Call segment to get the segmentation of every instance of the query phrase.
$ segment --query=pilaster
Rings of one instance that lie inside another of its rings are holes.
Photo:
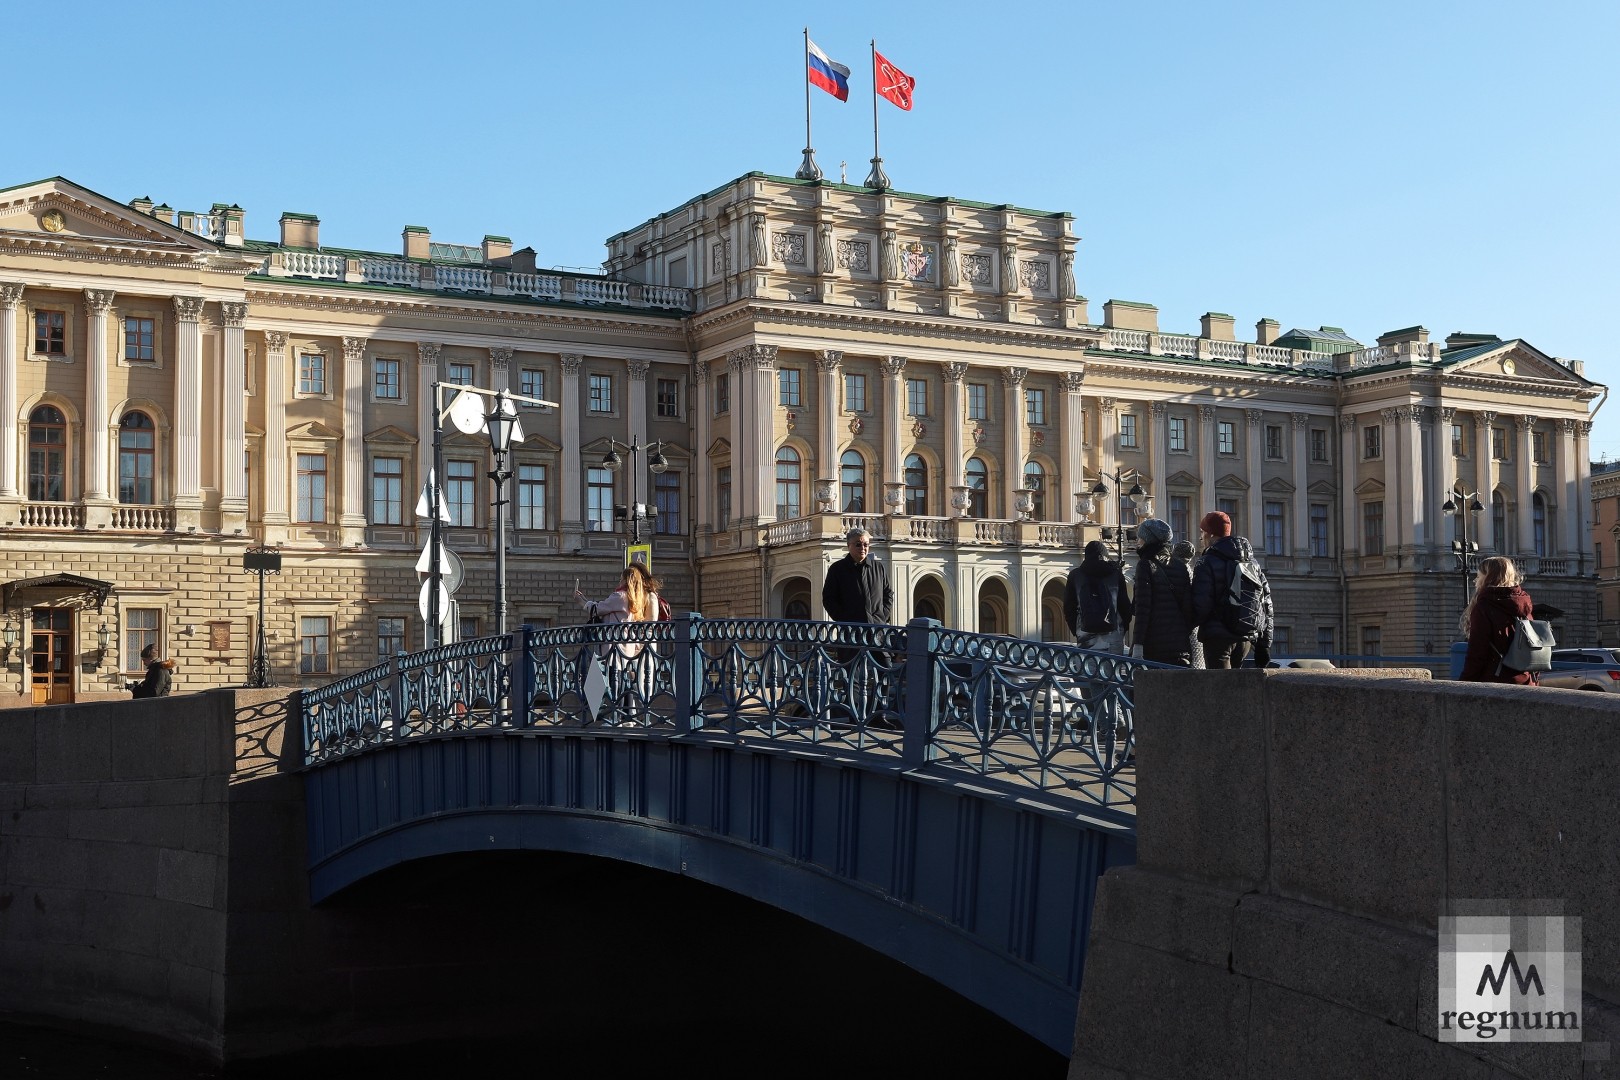
[[[1258,550],[1264,550],[1264,489],[1263,410],[1250,408],[1245,411],[1246,422],[1245,471],[1249,483],[1246,500],[1244,531]]]
[[[1515,452],[1516,478],[1515,502],[1518,509],[1517,525],[1518,553],[1522,558],[1535,555],[1533,508],[1534,484],[1532,449],[1532,432],[1536,417],[1529,414],[1521,414],[1513,417],[1517,433]]]
[[[1199,425],[1199,466],[1201,486],[1200,496],[1203,509],[1192,516],[1200,521],[1203,514],[1216,509],[1216,487],[1219,471],[1216,436],[1217,430],[1217,409],[1210,405],[1202,405],[1198,407]]]
[[[1063,407],[1064,423],[1060,435],[1060,449],[1063,473],[1061,490],[1055,493],[1060,505],[1048,505],[1047,512],[1055,520],[1073,523],[1080,520],[1075,504],[1075,495],[1086,490],[1084,470],[1084,407],[1083,388],[1085,377],[1084,366],[1080,365],[1079,370],[1065,372],[1063,379]]]
[[[709,361],[697,361],[694,365],[694,389],[691,409],[695,424],[695,443],[693,449],[692,478],[695,500],[694,537],[713,530],[715,525],[713,514],[714,500],[712,466],[708,454],[712,442],[711,429],[712,403],[709,384]]]
[[[339,539],[342,547],[355,547],[364,545],[367,521],[363,503],[365,462],[364,434],[363,427],[366,383],[364,365],[366,338],[344,337],[342,341],[344,364],[342,388],[343,418],[341,459],[342,481],[339,497]]]
[[[580,417],[582,404],[580,396],[580,370],[583,360],[583,354],[560,354],[562,383],[559,401],[560,433],[562,448],[562,466],[559,481],[559,522],[561,549],[566,553],[582,548],[584,528],[582,490],[583,479],[580,440]]]
[[[775,483],[775,445],[774,428],[776,389],[774,374],[778,352],[778,346],[755,344],[746,349],[751,383],[751,395],[748,400],[751,441],[758,455],[750,459],[759,465],[751,471],[756,481],[754,486],[755,520],[760,525],[776,520]],[[801,468],[801,508],[807,508],[808,501],[805,497],[813,485],[805,485],[805,481],[814,479],[802,476],[803,462]]]
[[[112,291],[86,289],[84,294],[89,315],[89,339],[87,348],[85,427],[87,435],[87,451],[85,469],[85,526],[91,529],[107,528],[111,523],[110,466],[110,427],[108,378],[110,365],[109,348],[109,316],[114,299]]]
[[[1169,514],[1168,493],[1164,484],[1167,476],[1166,459],[1168,440],[1168,405],[1161,401],[1152,401],[1147,406],[1147,431],[1143,433],[1147,441],[1149,468],[1151,479],[1150,491],[1157,493],[1157,505],[1165,516]]]
[[[265,430],[263,458],[264,510],[262,516],[265,545],[278,545],[285,542],[289,523],[289,491],[287,474],[286,413],[289,384],[286,363],[287,333],[268,329],[265,333],[265,377],[261,390],[264,400]]]
[[[1492,431],[1499,414],[1491,411],[1475,411],[1476,468],[1476,483],[1486,514],[1494,516],[1493,501],[1498,481],[1492,443]],[[1495,529],[1491,518],[1487,518],[1486,524],[1481,528],[1479,540],[1481,555],[1504,554],[1495,548]]]
[[[1340,558],[1347,562],[1361,551],[1362,535],[1358,501],[1356,492],[1358,421],[1357,415],[1346,413],[1340,416],[1341,439],[1340,454],[1340,510],[1341,534],[1339,538]]]
[[[1027,375],[1027,368],[1014,367],[1001,370],[1004,392],[1005,439],[1003,469],[1003,504],[1001,518],[1015,520],[1019,517],[1016,505],[1016,491],[1024,487],[1023,470],[1026,453],[1026,417],[1021,387]]]
[[[1294,412],[1290,414],[1290,431],[1291,435],[1290,456],[1292,483],[1294,488],[1292,504],[1292,537],[1291,550],[1296,560],[1307,560],[1310,556],[1309,517],[1310,494],[1308,488],[1308,427],[1311,417],[1308,413]],[[1301,561],[1295,569],[1308,566],[1307,562]]]
[[[880,368],[883,381],[882,415],[883,443],[882,481],[885,485],[903,483],[902,458],[902,429],[904,418],[904,381],[905,357],[891,355],[880,359]]]
[[[245,381],[246,348],[244,324],[248,304],[224,300],[221,304],[223,331],[223,350],[219,408],[221,436],[219,454],[221,533],[230,537],[246,533],[248,504],[244,464],[246,448],[245,419],[246,390]]]
[[[176,484],[174,498],[176,531],[194,533],[201,524],[202,400],[201,387],[202,365],[202,333],[201,317],[205,301],[203,297],[178,296],[173,299],[177,318],[176,339],[174,452]]]
[[[18,314],[25,288],[21,283],[0,282],[0,501],[17,501],[20,497],[18,482],[19,471],[17,457],[18,435]]]
[[[1575,465],[1575,442],[1577,421],[1571,418],[1560,418],[1556,423],[1557,448],[1555,462],[1555,488],[1558,500],[1557,515],[1560,523],[1558,553],[1567,558],[1574,559],[1581,555],[1584,547],[1581,538],[1586,535],[1581,526],[1588,511],[1579,498],[1579,479]]]
[[[843,358],[842,350],[822,350],[816,354],[818,416],[817,429],[817,458],[811,479],[828,478],[838,479],[837,429],[838,387],[837,382]]]

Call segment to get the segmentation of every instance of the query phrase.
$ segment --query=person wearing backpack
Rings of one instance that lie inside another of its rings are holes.
[[[1108,547],[1098,539],[1085,545],[1083,561],[1069,573],[1065,593],[1065,618],[1079,645],[1091,650],[1124,653],[1124,637],[1133,617],[1133,603],[1126,588],[1121,566],[1107,558]]]
[[[1272,600],[1268,582],[1247,539],[1232,536],[1230,516],[1220,511],[1208,512],[1199,523],[1206,550],[1193,572],[1193,616],[1208,668],[1239,668],[1251,647],[1258,667],[1269,665],[1274,620]]]
[[[1133,642],[1133,656],[1139,646],[1142,659],[1184,667],[1192,667],[1191,644],[1193,637],[1191,599],[1192,578],[1187,562],[1173,560],[1170,548],[1172,528],[1162,519],[1150,518],[1138,524],[1137,531],[1139,561],[1135,575]]]
[[[1539,682],[1534,671],[1516,671],[1502,667],[1502,660],[1512,644],[1516,620],[1532,618],[1533,604],[1530,596],[1520,585],[1519,571],[1511,559],[1494,555],[1480,562],[1474,595],[1463,615],[1462,626],[1467,635],[1468,647],[1459,680],[1527,685],[1535,685]]]
[[[1197,552],[1191,540],[1183,539],[1176,542],[1171,551],[1171,560],[1178,568],[1178,573],[1184,573],[1189,584],[1189,605],[1190,603],[1190,589]],[[1188,646],[1190,658],[1190,666],[1195,669],[1203,669],[1205,665],[1202,645],[1197,636],[1197,627],[1189,621],[1189,631]]]

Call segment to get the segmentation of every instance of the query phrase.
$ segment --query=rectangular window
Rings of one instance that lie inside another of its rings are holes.
[[[593,413],[612,413],[614,409],[613,392],[613,376],[606,374],[590,374],[589,379],[589,411]]]
[[[387,660],[399,653],[406,651],[406,619],[399,617],[380,617],[377,621],[377,655],[380,660]]]
[[[1279,626],[1274,626],[1271,648],[1272,654],[1291,655],[1293,651],[1292,646],[1291,627]]]
[[[60,311],[37,311],[35,315],[35,353],[62,356],[65,352],[65,313]]]
[[[160,608],[125,608],[122,641],[123,658],[121,670],[125,672],[139,672],[145,670],[139,655],[146,647],[159,645]]]
[[[1381,656],[1381,627],[1376,625],[1361,627],[1361,655],[1374,657]]]
[[[404,524],[403,509],[403,458],[377,457],[372,460],[372,476],[371,525],[400,525]]]
[[[656,379],[656,415],[661,418],[679,418],[679,394],[680,382],[675,379],[661,379]]]
[[[1467,458],[1466,447],[1463,437],[1463,430],[1460,424],[1451,424],[1450,429],[1452,456],[1458,458]]]
[[[1267,501],[1264,505],[1264,549],[1266,554],[1280,556],[1286,554],[1285,539],[1285,511],[1283,502]]]
[[[477,524],[476,507],[477,463],[467,460],[451,460],[446,462],[446,475],[444,483],[444,501],[453,526],[472,527]]]
[[[1233,422],[1220,420],[1217,424],[1217,450],[1219,454],[1228,455],[1235,455],[1235,428]]]
[[[680,473],[667,471],[656,475],[654,482],[655,532],[661,534],[681,534],[682,506]]]
[[[862,374],[846,374],[844,378],[845,404],[845,411],[851,413],[865,413],[867,409],[867,377]]]
[[[792,520],[801,516],[802,465],[799,456],[790,450],[782,450],[778,455],[775,465],[776,516],[780,520]]]
[[[1364,535],[1363,554],[1370,556],[1383,554],[1384,544],[1384,507],[1382,501],[1363,503],[1363,531]]]
[[[125,361],[130,362],[155,362],[155,333],[154,320],[149,318],[129,316],[124,318]]]
[[[475,370],[474,365],[467,363],[452,362],[447,365],[447,373],[446,382],[452,384],[463,386],[473,386],[475,379]]]
[[[715,375],[714,406],[715,414],[720,415],[729,412],[729,372]]]
[[[516,470],[517,492],[515,516],[515,526],[521,530],[544,530],[547,526],[547,467],[542,464],[520,464]]]
[[[458,639],[464,641],[476,640],[480,635],[480,620],[474,616],[461,616],[458,623]]]
[[[614,531],[613,505],[615,492],[614,485],[614,474],[605,468],[593,467],[587,470],[587,492],[586,527],[588,531],[609,532]]]
[[[732,472],[729,465],[716,469],[716,530],[725,532],[729,527],[732,504]]]
[[[1602,544],[1594,544],[1594,570],[1600,570],[1603,568],[1602,555]]]
[[[1316,632],[1317,651],[1320,656],[1330,657],[1336,654],[1336,628],[1318,626]]]
[[[974,420],[988,420],[988,385],[981,383],[967,383],[967,418]]]
[[[396,359],[378,358],[374,360],[373,375],[374,398],[380,401],[389,400],[400,400],[402,395],[401,384],[401,362]]]
[[[1310,429],[1311,461],[1315,463],[1329,463],[1329,443],[1326,429]]]
[[[1321,558],[1330,557],[1329,523],[1329,507],[1324,504],[1311,504],[1309,509],[1310,549],[1311,556]]]
[[[1169,451],[1174,452],[1187,452],[1188,448],[1187,438],[1188,424],[1187,419],[1182,417],[1170,417],[1169,422]]]
[[[324,523],[326,519],[327,489],[327,457],[323,454],[297,454],[297,494],[296,521],[307,523]]]
[[[1217,498],[1217,509],[1228,516],[1232,524],[1232,535],[1242,535],[1239,519],[1239,503],[1237,499],[1231,498]]]
[[[1120,429],[1119,438],[1119,444],[1122,449],[1133,449],[1138,448],[1137,433],[1137,416],[1133,413],[1120,413],[1119,418]]]
[[[1190,535],[1191,528],[1190,497],[1182,495],[1171,495],[1170,500],[1170,520],[1173,536],[1179,539],[1187,539]]]
[[[925,417],[928,415],[928,386],[925,379],[906,379],[907,403],[907,416]]]
[[[1364,442],[1363,455],[1364,459],[1376,459],[1381,457],[1381,439],[1382,429],[1380,425],[1373,425],[1364,429]]]
[[[529,397],[541,400],[545,400],[545,371],[540,369],[520,369],[519,392],[521,396]]]
[[[1267,425],[1265,429],[1265,436],[1266,456],[1268,460],[1282,460],[1284,456],[1283,447],[1283,428],[1278,425]]]
[[[326,366],[326,356],[320,353],[300,353],[298,369],[298,390],[299,394],[324,395],[327,391]]]
[[[1509,461],[1508,443],[1506,429],[1500,428],[1491,428],[1492,456],[1496,461]]]
[[[1025,391],[1026,403],[1026,423],[1033,425],[1042,425],[1046,424],[1045,399],[1045,391],[1038,389],[1029,389]]]
[[[801,393],[801,373],[798,369],[788,368],[783,368],[778,371],[779,406],[798,407],[802,406]]]
[[[1547,440],[1545,432],[1532,432],[1533,463],[1544,464],[1548,461],[1547,450]]]
[[[300,618],[299,636],[300,674],[325,674],[331,671],[330,655],[331,645],[331,618],[323,616],[305,616]]]

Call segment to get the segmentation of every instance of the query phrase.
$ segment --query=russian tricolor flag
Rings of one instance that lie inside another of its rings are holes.
[[[830,59],[814,42],[807,39],[808,51],[808,81],[842,101],[847,101],[849,68]]]

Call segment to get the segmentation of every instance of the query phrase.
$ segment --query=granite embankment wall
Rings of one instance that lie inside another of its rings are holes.
[[[1070,1075],[1075,1080],[1181,1080],[1185,1078],[1568,1078],[1620,1076],[1620,794],[1620,698],[1572,691],[1286,672],[1147,672],[1138,678],[1138,863],[1105,875],[1096,902]],[[1557,900],[1583,921],[1583,1042],[1458,1045],[1437,1042],[1437,919],[1449,900]]]

